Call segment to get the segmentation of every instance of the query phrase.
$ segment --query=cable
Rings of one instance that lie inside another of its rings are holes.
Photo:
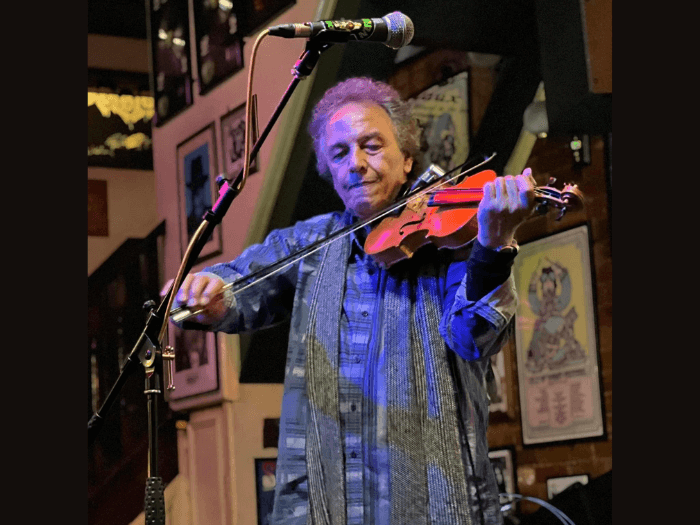
[[[514,499],[531,501],[540,505],[552,512],[560,521],[566,525],[576,525],[564,512],[547,502],[538,498],[525,496],[518,494],[502,493],[499,495],[510,499]],[[510,504],[505,504],[501,510],[510,506]]]

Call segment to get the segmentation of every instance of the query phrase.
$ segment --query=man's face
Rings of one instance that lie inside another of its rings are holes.
[[[382,107],[369,103],[349,103],[338,110],[329,120],[326,126],[322,148],[333,179],[334,188],[348,209],[352,211],[361,219],[367,218],[386,207],[395,200],[411,169],[413,160],[404,156],[397,142],[390,117]]]

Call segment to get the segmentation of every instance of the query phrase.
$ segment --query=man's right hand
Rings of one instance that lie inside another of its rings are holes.
[[[186,276],[174,300],[174,306],[185,306],[192,311],[204,310],[198,314],[188,318],[187,320],[201,324],[212,325],[222,320],[225,316],[228,309],[224,299],[224,290],[225,282],[215,274],[206,272],[201,272]],[[167,290],[170,286],[169,282],[164,289]]]

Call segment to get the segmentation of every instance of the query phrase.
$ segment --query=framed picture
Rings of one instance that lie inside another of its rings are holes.
[[[509,405],[506,383],[505,352],[500,351],[495,355],[491,356],[491,372],[487,377],[487,387],[489,398],[489,413],[507,413]]]
[[[591,271],[590,242],[588,225],[580,226],[522,245],[513,270],[517,289],[520,295],[515,325],[516,354],[520,394],[523,441],[526,445],[600,437],[605,435],[596,331],[595,308],[593,297],[593,279]]]
[[[506,515],[514,512],[514,508],[513,499],[501,494],[516,494],[516,476],[515,471],[514,448],[510,447],[491,449],[488,454],[495,475],[499,493],[499,501],[502,509],[502,513]],[[510,502],[511,506],[507,507]]]
[[[190,29],[188,2],[166,2],[162,0],[149,0],[148,5],[150,22],[149,35],[149,42],[151,61],[151,81],[154,91],[155,111],[154,122],[156,126],[160,126],[193,103],[192,88]]]
[[[444,171],[448,171],[464,163],[467,159],[470,139],[469,110],[469,73],[465,71],[454,76],[439,84],[430,87],[409,101],[412,107],[412,113],[420,128],[420,150],[416,157],[419,173],[425,172],[431,164],[439,165]]]
[[[580,475],[576,475],[548,478],[546,483],[547,487],[548,500],[551,500],[555,496],[570,486],[576,483],[580,483],[585,486],[589,481],[589,474],[582,474]]]
[[[88,71],[88,144],[87,148],[88,166],[140,170],[153,170],[152,133],[152,122],[154,114],[154,100],[150,91],[148,74],[114,71],[91,68]]]
[[[178,177],[181,253],[183,257],[187,247],[193,235],[201,223],[205,212],[212,207],[218,197],[218,187],[215,180],[218,174],[214,123],[213,123],[177,146]],[[200,253],[197,262],[201,261],[222,253],[222,241],[221,224],[215,227],[212,235],[207,241]]]
[[[168,392],[168,401],[176,401],[217,391],[219,387],[219,370],[217,346],[217,335],[213,332],[194,330],[183,330],[171,324],[168,328],[169,344],[175,351],[173,382],[175,390]]]
[[[255,458],[255,472],[257,504],[258,525],[268,525],[270,521],[270,516],[272,512],[276,479],[276,458]]]
[[[221,132],[222,148],[224,160],[224,172],[227,179],[235,181],[243,168],[244,159],[245,137],[245,121],[246,107],[244,103],[221,117]],[[258,137],[256,106],[257,97],[254,96],[252,111],[251,150]],[[258,171],[258,160],[257,155],[251,162],[249,175]]]
[[[239,22],[242,18],[242,6],[240,2],[213,2],[209,0],[193,0],[199,85],[199,94],[205,94],[226,79],[243,68],[243,37]]]
[[[295,0],[244,0],[239,4],[242,4],[242,13],[243,15],[239,21],[243,27],[242,30],[245,36],[250,35],[267,24],[274,18],[278,17],[281,13],[297,3]]]

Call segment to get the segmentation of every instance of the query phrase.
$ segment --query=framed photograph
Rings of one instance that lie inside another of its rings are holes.
[[[218,187],[215,180],[218,175],[215,134],[213,123],[177,146],[179,208],[180,224],[181,253],[183,257],[193,235],[201,223],[207,209],[211,209],[218,197]],[[222,253],[222,241],[221,224],[215,227],[212,235],[207,241],[199,255],[197,263]]]
[[[416,157],[420,174],[432,164],[439,166],[446,172],[466,162],[469,149],[470,135],[469,94],[469,74],[465,71],[454,76],[439,84],[430,87],[409,101],[412,107],[412,113],[420,128],[420,150]]]
[[[161,0],[149,0],[148,6],[150,18],[149,41],[151,60],[151,81],[154,91],[155,111],[154,122],[156,126],[160,126],[185,109],[193,103],[192,86],[190,30],[188,2],[165,2]]]
[[[245,137],[245,119],[246,107],[244,103],[221,117],[221,132],[222,148],[224,160],[224,172],[227,179],[235,181],[243,168],[244,159]],[[254,96],[252,111],[251,149],[258,137],[256,108],[257,98]],[[258,171],[258,160],[257,156],[252,161],[250,167],[250,175]]]
[[[495,475],[499,493],[499,501],[504,515],[515,512],[515,506],[512,499],[501,494],[516,494],[516,475],[515,471],[514,448],[510,447],[491,449],[488,454]],[[511,506],[507,507],[510,502]]]
[[[605,435],[604,413],[602,403],[595,306],[593,296],[593,280],[591,269],[589,227],[586,224],[522,245],[513,269],[516,285],[520,298],[515,325],[516,353],[522,421],[523,445],[529,445],[600,437]]]
[[[243,36],[239,22],[242,18],[242,6],[240,2],[213,2],[209,0],[193,0],[196,41],[197,61],[200,94],[205,94],[213,88],[243,68]]]
[[[255,458],[255,472],[257,504],[258,525],[268,525],[270,522],[270,516],[272,512],[276,479],[276,458]]]
[[[500,351],[495,355],[491,356],[491,372],[487,377],[487,389],[489,397],[489,413],[507,413],[509,408],[506,381],[505,355],[504,351]]]
[[[546,483],[547,487],[548,500],[550,500],[570,486],[576,483],[580,483],[585,486],[589,481],[589,474],[582,474],[580,475],[576,475],[548,478]]]
[[[171,324],[168,328],[169,335],[169,345],[174,348],[175,353],[173,383],[175,390],[168,392],[168,401],[177,401],[192,397],[217,391],[220,387],[219,380],[217,341],[217,335],[213,332],[194,330],[183,330]]]

